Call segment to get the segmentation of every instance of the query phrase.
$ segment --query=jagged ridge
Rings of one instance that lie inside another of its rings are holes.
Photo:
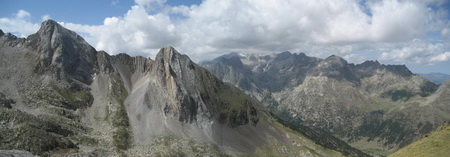
[[[144,150],[155,150],[168,156],[178,155],[200,149],[205,150],[193,155],[210,155],[217,156],[223,153],[234,155],[258,154],[291,155],[312,154],[322,156],[335,156],[340,154],[317,145],[305,137],[274,122],[260,107],[259,103],[236,88],[222,82],[207,71],[194,63],[185,55],[181,55],[172,46],[161,49],[154,61],[149,58],[139,57],[131,57],[125,54],[111,56],[103,51],[97,51],[74,32],[66,29],[54,21],[49,20],[42,23],[40,30],[27,38],[18,38],[10,34],[0,36],[0,56],[3,60],[0,66],[0,92],[2,96],[0,123],[0,149],[17,149],[26,150],[39,155],[78,155],[82,156],[97,155],[112,156],[123,155],[138,156],[149,155]],[[172,151],[165,151],[165,147],[161,148],[161,139],[168,140],[182,141],[180,145],[176,145],[172,142],[162,142]]]

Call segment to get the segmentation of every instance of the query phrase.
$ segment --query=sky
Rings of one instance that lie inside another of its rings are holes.
[[[25,37],[36,32],[44,20],[53,19],[65,27],[78,33],[97,50],[104,50],[110,54],[127,53],[132,56],[137,55],[154,58],[161,47],[172,46],[197,62],[207,60],[232,52],[271,54],[286,51],[297,53],[304,53],[310,56],[325,58],[334,54],[342,57],[351,63],[359,64],[366,60],[377,60],[384,64],[404,64],[415,73],[423,73],[438,72],[450,74],[450,0],[282,0],[133,0],[0,0],[0,28],[5,32],[10,32],[20,37]]]

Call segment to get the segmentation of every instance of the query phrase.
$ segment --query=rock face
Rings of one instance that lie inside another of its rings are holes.
[[[410,72],[405,65],[383,65],[375,61],[368,61],[356,65],[347,63],[344,59],[333,55],[325,59],[309,57],[302,53],[298,54],[293,54],[289,52],[285,52],[278,54],[270,55],[244,54],[232,53],[201,64],[224,82],[228,82],[243,90],[248,94],[260,100],[271,113],[284,120],[292,126],[300,124],[306,125],[326,134],[330,133],[363,149],[378,149],[389,153],[410,143],[425,134],[444,121],[449,121],[450,109],[447,102],[439,100],[445,98],[442,93],[446,87],[437,85]]]
[[[75,79],[84,83],[89,84],[92,79],[91,76],[94,72],[96,50],[91,46],[80,36],[74,32],[64,28],[51,19],[42,23],[42,26],[36,34],[30,35],[25,43],[25,47],[37,51],[39,54],[39,62],[35,69],[37,72],[51,74],[56,74],[56,77],[69,77]]]
[[[303,134],[285,127],[267,114],[260,103],[235,87],[221,81],[206,70],[191,61],[188,56],[180,54],[172,47],[167,47],[160,50],[155,60],[143,57],[133,57],[123,54],[111,56],[103,51],[97,51],[88,44],[78,34],[66,29],[54,21],[49,20],[42,23],[40,30],[27,38],[18,38],[8,33],[0,33],[0,150],[26,150],[36,155],[77,156],[208,156],[239,155],[300,156],[325,156],[356,155],[360,156],[365,154],[345,144],[333,150],[324,147],[331,143],[326,141],[318,144]]]
[[[14,150],[0,150],[0,156],[5,157],[33,157],[35,156],[31,153],[26,151]]]

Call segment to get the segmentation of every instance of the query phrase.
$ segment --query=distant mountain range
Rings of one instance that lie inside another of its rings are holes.
[[[29,156],[30,154],[46,156],[226,156],[230,155],[237,156],[368,156],[365,153],[332,136],[320,137],[318,133],[302,125],[292,129],[286,127],[270,116],[260,102],[248,96],[242,91],[232,85],[223,82],[205,69],[192,62],[188,56],[180,54],[172,47],[166,47],[161,49],[154,60],[140,56],[132,57],[126,54],[110,55],[103,51],[97,51],[76,33],[63,27],[53,20],[43,22],[38,32],[26,38],[20,38],[0,30],[0,156]]]
[[[305,125],[325,134],[330,133],[366,151],[381,155],[386,155],[413,142],[445,121],[450,121],[450,109],[448,96],[450,87],[450,82],[438,85],[412,73],[405,65],[383,65],[376,61],[367,61],[361,64],[349,64],[343,58],[333,55],[324,59],[306,56],[303,52],[299,54],[287,52],[269,55],[238,53],[231,53],[200,64],[219,78],[236,86],[263,103],[268,110],[275,116],[285,121],[290,126]]]
[[[441,73],[438,73],[434,72],[436,73],[420,74],[422,73],[417,74],[437,84],[441,84],[441,83],[446,81],[449,80],[450,80],[450,75],[445,74]]]

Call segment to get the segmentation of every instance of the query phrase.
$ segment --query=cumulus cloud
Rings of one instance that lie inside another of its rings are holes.
[[[180,45],[180,38],[177,36],[176,27],[168,16],[163,14],[159,14],[149,15],[142,6],[136,5],[131,8],[123,17],[109,17],[104,20],[103,25],[95,26],[90,26],[71,23],[61,23],[65,26],[70,29],[80,32],[86,32],[88,35],[88,40],[99,50],[104,50],[112,54],[123,53],[128,53],[133,55],[154,56],[158,49],[162,47],[171,45],[178,46]]]
[[[442,53],[437,55],[430,58],[430,61],[433,62],[437,61],[439,62],[446,61],[450,60],[450,52],[444,52],[446,53]]]
[[[450,53],[445,51],[448,51],[448,46],[441,43],[434,44],[418,39],[416,39],[411,42],[407,43],[400,48],[396,49],[389,49],[388,52],[383,52],[381,55],[381,59],[383,60],[401,62],[409,62],[421,64],[425,64],[432,65],[436,63],[436,62],[440,62],[449,60]]]
[[[112,54],[127,53],[134,55],[154,56],[159,48],[170,45],[174,46],[183,53],[188,53],[191,58],[197,61],[208,59],[227,53],[235,51],[241,52],[270,53],[288,50],[295,52],[304,52],[311,56],[324,57],[333,54],[341,55],[350,60],[357,61],[364,59],[380,59],[386,61],[407,62],[425,64],[431,64],[448,60],[450,26],[448,9],[440,7],[449,2],[434,0],[427,1],[409,0],[383,0],[379,1],[339,0],[314,1],[308,0],[267,0],[263,1],[247,0],[204,0],[200,5],[184,6],[171,6],[166,4],[166,0],[135,0],[136,5],[132,6],[129,11],[122,16],[104,18],[103,25],[86,25],[71,23],[61,23],[65,26],[82,34],[86,40],[99,50],[104,50]],[[24,21],[31,16],[24,11],[19,11],[14,18],[0,18],[0,24],[2,28],[6,25],[4,21]],[[28,27],[35,29],[34,24],[28,22]],[[25,28],[16,28],[16,32],[28,32],[20,30]]]
[[[39,24],[33,23],[30,20],[30,16],[32,16],[28,12],[23,10],[19,10],[14,16],[13,18],[3,17],[5,18],[0,18],[0,29],[1,29],[5,32],[10,32],[20,37],[25,37],[31,34],[36,32],[39,28]]]

